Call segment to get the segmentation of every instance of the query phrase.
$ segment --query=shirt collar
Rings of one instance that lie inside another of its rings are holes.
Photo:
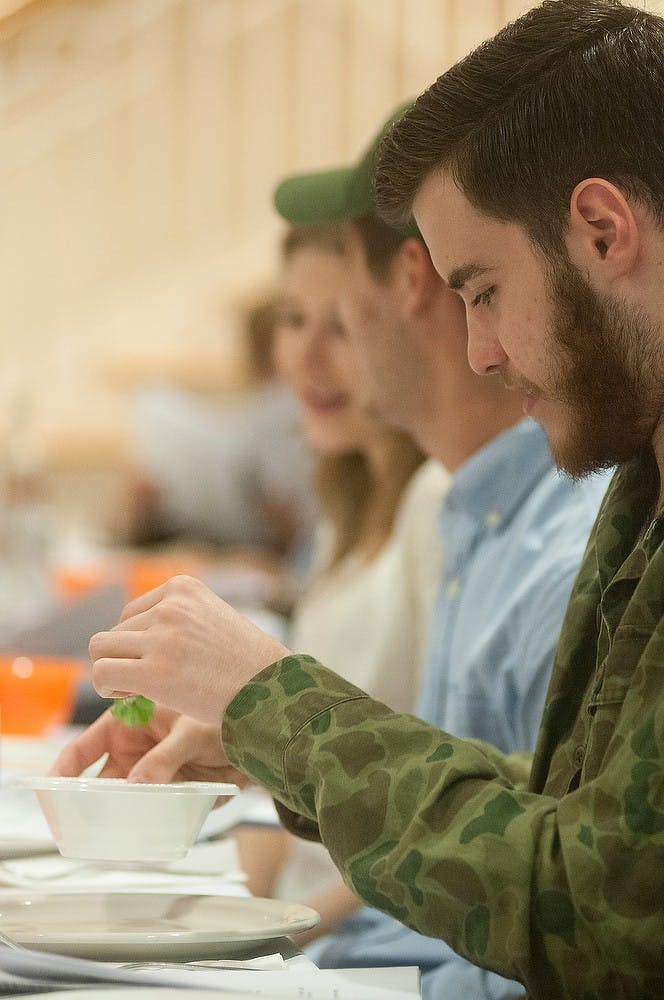
[[[598,570],[603,590],[628,557],[633,548],[640,544],[649,559],[664,537],[664,517],[652,519],[652,511],[659,495],[659,474],[654,452],[649,447],[641,455],[617,468],[597,517],[595,536],[598,553]]]
[[[444,503],[446,510],[463,510],[486,526],[496,527],[509,520],[524,498],[554,465],[545,434],[540,425],[529,418],[525,418],[490,441],[456,471]]]

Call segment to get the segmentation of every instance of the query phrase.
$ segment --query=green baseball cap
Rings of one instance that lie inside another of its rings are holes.
[[[382,139],[394,122],[401,118],[413,102],[408,101],[395,110],[386,121],[358,162],[351,166],[288,176],[279,183],[274,193],[274,204],[279,214],[287,221],[295,225],[323,224],[353,219],[366,214],[376,214],[376,204],[373,183],[373,169],[378,148]],[[420,235],[416,225],[411,221],[405,225],[396,228],[408,235]]]

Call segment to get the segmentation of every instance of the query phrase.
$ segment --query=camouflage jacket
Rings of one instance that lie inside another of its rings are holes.
[[[617,472],[598,515],[565,618],[532,769],[522,756],[507,757],[485,744],[456,739],[412,717],[395,714],[305,655],[292,655],[261,672],[231,702],[223,723],[223,744],[234,763],[271,791],[293,831],[305,836],[320,835],[344,877],[362,899],[425,934],[439,936],[472,962],[522,982],[533,998],[596,1000],[664,997],[664,516],[651,521],[659,486],[657,466],[651,453]]]

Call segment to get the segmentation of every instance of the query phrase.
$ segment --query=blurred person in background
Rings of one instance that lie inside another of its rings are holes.
[[[391,429],[367,411],[363,366],[337,312],[345,270],[345,242],[340,228],[333,226],[293,227],[282,240],[283,272],[281,294],[277,303],[274,348],[275,369],[299,401],[302,432],[317,458],[315,481],[322,518],[313,577],[295,606],[288,642],[296,648],[307,648],[376,697],[402,712],[414,709],[425,634],[440,564],[436,519],[447,478],[438,462],[424,462],[424,455],[404,431]],[[236,833],[241,858],[253,894],[307,902],[321,913],[321,922],[310,936],[330,930],[342,916],[359,906],[357,898],[342,882],[324,847],[299,840],[285,831],[244,827]]]
[[[310,453],[298,429],[298,409],[291,392],[277,379],[272,362],[272,340],[275,317],[274,301],[270,298],[248,310],[244,334],[250,371],[249,387],[240,396],[217,406],[170,386],[147,386],[138,393],[135,402],[134,475],[129,487],[120,533],[130,545],[147,545],[174,541],[241,550],[247,559],[252,552],[257,560],[286,557],[298,568],[307,566],[315,509],[312,494]]]

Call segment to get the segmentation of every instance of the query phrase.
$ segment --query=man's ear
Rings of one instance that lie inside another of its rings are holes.
[[[424,308],[429,300],[433,286],[432,279],[437,277],[428,250],[422,240],[415,237],[408,237],[401,245],[393,261],[393,276],[398,282],[400,308],[404,316],[415,315]]]
[[[638,257],[640,242],[639,228],[633,212],[624,194],[610,182],[600,178],[589,178],[579,183],[572,193],[570,201],[570,227],[568,242],[573,260],[599,279],[609,283],[629,273],[635,265]]]

